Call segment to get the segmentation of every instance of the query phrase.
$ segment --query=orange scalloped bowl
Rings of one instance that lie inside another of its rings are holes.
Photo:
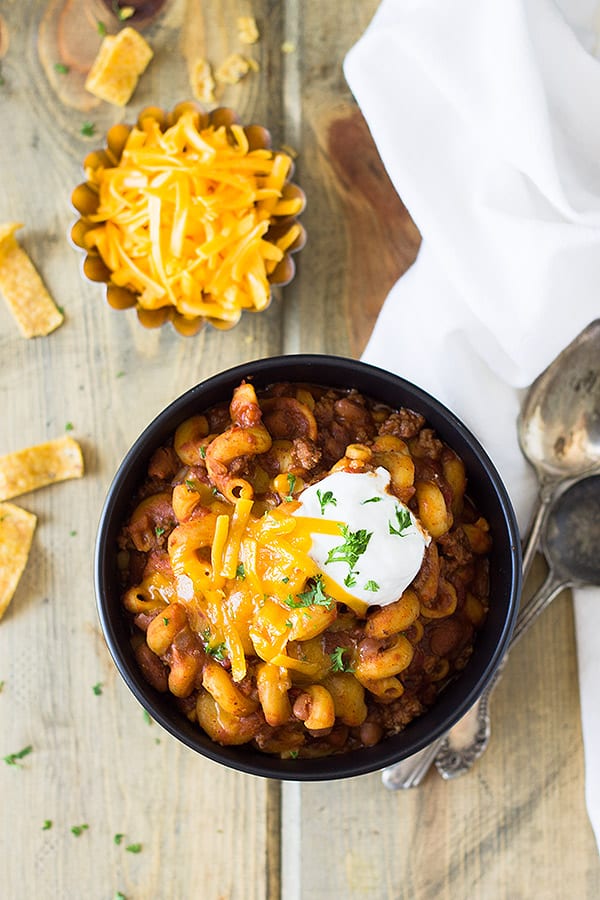
[[[259,312],[267,308],[272,298],[272,287],[287,285],[295,275],[294,254],[304,246],[307,234],[298,219],[306,204],[304,192],[292,181],[293,161],[288,152],[272,150],[270,133],[262,125],[241,125],[234,111],[226,107],[204,113],[195,102],[183,102],[169,112],[152,106],[140,111],[136,125],[117,124],[107,132],[105,148],[89,153],[83,163],[86,180],[74,189],[71,200],[79,216],[70,233],[75,246],[84,251],[83,274],[91,281],[106,284],[106,300],[113,309],[136,309],[140,324],[151,329],[169,322],[182,335],[194,335],[207,323],[224,331],[236,325],[243,311]]]

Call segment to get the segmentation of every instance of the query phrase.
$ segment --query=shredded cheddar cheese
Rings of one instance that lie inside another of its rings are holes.
[[[198,112],[187,109],[174,124],[163,131],[155,118],[147,116],[129,134],[117,166],[90,168],[86,173],[90,187],[98,193],[99,203],[96,213],[87,217],[94,225],[85,236],[86,250],[96,249],[111,272],[111,283],[137,294],[139,307],[150,311],[173,306],[180,315],[192,319],[203,316],[216,323],[236,324],[243,309],[262,310],[270,303],[269,277],[302,230],[295,222],[275,241],[266,238],[273,217],[292,217],[302,210],[303,199],[283,197],[283,189],[292,164],[289,155],[262,148],[251,150],[244,129],[239,125],[199,128]]]

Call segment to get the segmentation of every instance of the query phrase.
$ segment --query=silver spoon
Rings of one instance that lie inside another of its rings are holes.
[[[600,462],[600,319],[589,325],[553,362],[538,378],[529,389],[518,420],[518,433],[521,449],[536,470],[539,483],[539,501],[524,549],[523,570],[525,580],[538,547],[540,531],[550,502],[558,486],[564,479],[582,475]],[[504,662],[477,702],[447,735],[405,760],[384,770],[382,779],[385,786],[393,790],[418,786],[434,760],[443,778],[450,778],[466,772],[487,747],[490,735],[489,698],[503,668]]]

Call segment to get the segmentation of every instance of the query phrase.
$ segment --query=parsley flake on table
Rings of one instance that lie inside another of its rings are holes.
[[[105,23],[98,19],[96,25],[98,33],[103,37],[107,35],[107,29]]]
[[[321,515],[325,515],[325,509],[328,505],[337,506],[337,501],[333,494],[330,490],[323,493],[323,495],[319,489],[316,492],[317,497],[320,507],[321,511]]]
[[[116,833],[113,840],[116,845],[120,845],[125,835],[124,833]]]
[[[8,755],[3,758],[5,763],[12,766],[19,766],[22,759],[28,755],[33,751],[33,745],[29,745],[19,751]]]
[[[71,537],[73,537],[77,535],[77,530],[71,530],[69,533]]]
[[[84,121],[80,129],[80,132],[83,136],[90,137],[94,135],[96,131],[96,125],[93,123],[88,121]]]
[[[117,372],[115,377],[117,378],[121,378],[125,376],[126,372],[122,370]]]
[[[1,693],[4,687],[5,683],[5,681],[0,681],[0,693]]]
[[[354,670],[351,666],[344,663],[343,654],[349,649],[341,646],[337,646],[334,651],[330,653],[331,665],[331,671],[336,672],[352,673]]]
[[[102,684],[103,683],[99,682],[94,685],[93,684],[92,690],[95,695],[98,696],[102,695],[103,691],[102,690]]]
[[[114,900],[127,900],[126,895],[119,891],[117,891],[115,895],[115,896]]]
[[[78,837],[85,831],[89,829],[89,825],[84,823],[84,824],[72,826],[70,830],[74,836]]]
[[[46,819],[42,827],[42,830],[46,831],[51,829],[53,824],[52,820]]]
[[[151,725],[153,721],[150,715],[147,710],[143,709],[143,716],[147,724]]]
[[[398,528],[394,527],[393,523],[389,522],[389,533],[403,537],[405,536],[404,532],[410,527],[412,523],[410,513],[408,509],[400,509],[396,508],[395,512]]]
[[[140,853],[142,850],[142,844],[140,843],[129,844],[125,849],[128,852],[136,854]]]
[[[54,69],[58,74],[67,75],[70,70],[69,66],[62,63],[54,63]]]
[[[74,426],[73,425],[70,421],[65,424],[65,431],[69,432],[74,430]]]
[[[289,594],[284,603],[291,608],[300,608],[318,605],[331,609],[335,607],[335,600],[324,592],[322,578],[322,576],[318,575],[313,579],[313,584],[305,592],[298,594],[294,597]]]

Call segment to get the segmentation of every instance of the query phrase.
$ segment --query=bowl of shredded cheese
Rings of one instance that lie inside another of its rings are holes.
[[[229,329],[238,322],[244,310],[260,312],[270,304],[273,286],[288,284],[296,273],[292,255],[305,244],[306,234],[297,218],[306,205],[303,191],[291,181],[294,163],[288,152],[272,150],[270,133],[261,125],[241,125],[232,109],[220,108],[206,114],[194,103],[184,102],[169,112],[151,106],[140,112],[136,125],[117,124],[107,132],[105,148],[89,153],[84,161],[85,181],[74,189],[71,201],[79,216],[70,233],[74,244],[85,252],[83,272],[89,280],[106,284],[106,301],[115,309],[135,308],[141,324],[152,329],[169,321],[180,334],[193,335],[208,323],[219,329]]]

